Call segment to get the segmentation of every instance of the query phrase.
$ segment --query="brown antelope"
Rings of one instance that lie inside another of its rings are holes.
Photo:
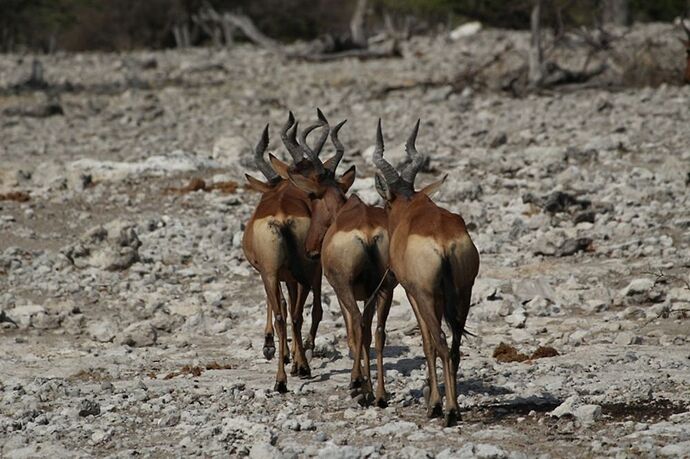
[[[684,30],[686,34],[686,39],[680,39],[686,49],[686,66],[684,76],[684,81],[686,84],[690,84],[690,28],[686,23],[686,19],[682,17],[681,21],[681,25]]]
[[[386,215],[384,209],[366,205],[355,194],[346,200],[345,194],[352,182],[334,182],[335,170],[345,150],[336,135],[344,122],[335,127],[330,137],[336,148],[336,154],[326,174],[307,178],[301,175],[289,174],[290,180],[313,198],[311,204],[312,219],[306,240],[306,249],[309,256],[317,258],[320,254],[323,272],[336,293],[346,323],[349,345],[354,358],[351,376],[351,389],[362,389],[362,401],[368,403],[372,397],[369,351],[372,338],[371,329],[374,311],[373,302],[367,302],[361,315],[356,301],[364,301],[376,294],[377,327],[376,342],[378,375],[375,402],[380,407],[386,407],[386,394],[384,385],[383,350],[385,343],[385,323],[390,309],[395,282],[393,276],[388,275],[388,235]],[[364,357],[364,378],[361,364]]]
[[[420,327],[428,369],[429,389],[427,400],[427,413],[430,418],[443,416],[442,401],[436,375],[436,358],[440,357],[443,363],[446,393],[446,408],[445,425],[454,425],[459,417],[459,408],[457,403],[456,384],[460,356],[459,347],[470,305],[472,288],[479,269],[479,255],[468,233],[463,218],[436,205],[429,196],[439,188],[446,176],[417,192],[414,188],[415,177],[424,163],[425,157],[416,151],[415,142],[419,126],[418,121],[406,143],[406,150],[413,161],[400,172],[383,158],[384,147],[381,124],[379,119],[373,160],[380,172],[375,178],[377,191],[387,201],[388,224],[390,239],[390,268],[405,290]],[[442,318],[446,321],[452,335],[450,351],[442,327]]]
[[[288,313],[279,283],[284,282],[287,287],[290,305],[289,313],[292,321],[294,363],[291,373],[309,377],[310,370],[305,353],[301,333],[303,307],[310,289],[314,292],[314,309],[310,337],[312,344],[321,316],[320,291],[321,275],[320,264],[306,256],[304,243],[311,220],[308,195],[297,188],[288,181],[280,178],[263,157],[268,144],[268,125],[255,149],[256,164],[268,181],[264,182],[246,175],[250,187],[262,193],[259,204],[246,226],[243,241],[243,250],[248,260],[260,273],[266,291],[268,309],[264,353],[269,360],[274,354],[272,315],[275,315],[275,323],[279,336],[279,366],[275,388],[279,392],[287,392],[284,365],[288,359],[286,318]],[[307,149],[310,154],[318,155],[327,137],[322,135],[314,151],[305,147],[307,134],[317,127],[325,125],[323,117],[319,124],[306,128],[301,137],[302,147],[296,141],[297,124],[291,114],[281,134],[284,142],[295,163],[290,169],[307,174],[311,172],[311,160],[303,160],[303,154]]]

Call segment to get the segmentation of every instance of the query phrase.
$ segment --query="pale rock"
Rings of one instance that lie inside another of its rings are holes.
[[[88,330],[89,335],[93,340],[104,343],[113,341],[116,335],[117,331],[115,327],[111,322],[107,321],[101,321],[89,325]]]
[[[653,288],[655,284],[654,280],[647,278],[639,278],[631,281],[627,286],[620,290],[619,294],[623,297],[628,296],[645,293],[649,291]]]
[[[407,421],[392,421],[373,429],[377,434],[384,436],[393,435],[397,436],[401,436],[418,430],[418,427],[415,423]]]
[[[523,328],[527,319],[526,311],[524,307],[521,306],[513,310],[511,314],[505,317],[505,321],[509,323],[512,327],[517,328]]]
[[[134,347],[145,347],[154,345],[157,340],[157,332],[150,322],[146,321],[135,323],[129,326],[119,334],[117,339],[118,343],[128,345]]]
[[[246,138],[236,135],[223,135],[215,140],[212,149],[212,155],[213,159],[223,166],[235,166],[240,164],[246,167],[255,167],[250,160],[252,151],[252,147]]]
[[[449,37],[454,41],[475,35],[482,30],[482,26],[481,22],[477,21],[471,21],[473,22],[468,22],[457,27],[450,32]]]
[[[263,442],[256,442],[251,448],[249,454],[249,459],[273,459],[280,456],[280,450],[274,446],[269,443]]]
[[[34,319],[41,314],[45,314],[46,310],[43,306],[30,304],[28,305],[18,306],[10,310],[6,311],[6,316],[23,328],[29,327]]]
[[[91,175],[94,181],[119,181],[129,177],[152,176],[163,176],[175,173],[183,173],[194,172],[206,169],[217,168],[221,165],[211,160],[199,158],[196,155],[179,150],[175,150],[169,154],[153,156],[139,162],[122,162],[85,158],[75,161],[68,165],[68,170],[76,174],[82,173]]]
[[[586,330],[577,330],[571,334],[569,338],[569,343],[576,346],[580,345],[584,342],[584,338],[588,336],[590,331]]]
[[[631,332],[620,332],[616,337],[614,341],[617,344],[622,345],[626,345],[641,344],[642,340],[640,337]]]
[[[592,404],[588,404],[577,407],[573,413],[575,417],[583,423],[587,424],[592,423],[601,418],[602,412],[601,406]]]
[[[329,459],[359,459],[362,455],[361,451],[356,447],[347,445],[343,446],[339,445],[333,445],[320,450],[318,454],[318,458]]]
[[[550,414],[553,417],[557,417],[559,418],[565,415],[574,415],[575,411],[578,407],[582,405],[580,397],[577,395],[572,395],[566,399],[566,400],[553,410]]]
[[[497,446],[489,444],[476,444],[474,450],[474,452],[477,458],[486,459],[501,459],[507,457],[507,453],[501,448]]]
[[[65,248],[61,252],[78,268],[93,267],[108,271],[117,271],[126,269],[139,260],[139,250],[141,243],[135,230],[136,225],[129,221],[117,219],[112,221],[105,225],[92,228],[83,235],[78,243]]]

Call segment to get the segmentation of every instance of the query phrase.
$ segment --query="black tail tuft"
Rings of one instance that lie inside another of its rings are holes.
[[[458,307],[460,299],[459,300],[453,280],[452,271],[452,267],[448,258],[444,257],[441,265],[442,277],[441,283],[443,293],[444,309],[444,319],[452,332],[459,332],[461,335],[469,333],[462,329],[458,319]]]
[[[300,252],[296,238],[288,224],[283,224],[280,228],[280,232],[283,239],[284,240],[288,255],[288,263],[290,271],[294,278],[300,283],[304,285],[309,285],[310,281],[304,271],[302,263],[301,264],[299,254]]]

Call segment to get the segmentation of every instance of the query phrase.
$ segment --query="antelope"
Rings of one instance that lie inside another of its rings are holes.
[[[686,84],[690,84],[690,27],[685,23],[685,18],[681,18],[681,25],[684,30],[686,34],[686,39],[679,38],[681,42],[685,46],[686,50],[686,65],[684,77],[684,81]]]
[[[353,357],[350,389],[361,389],[362,403],[368,403],[373,398],[369,354],[372,338],[371,330],[374,311],[373,302],[367,301],[362,315],[356,302],[376,298],[377,325],[376,342],[378,375],[375,402],[380,408],[387,405],[384,382],[383,351],[385,344],[385,325],[392,301],[393,290],[396,285],[393,276],[388,274],[388,233],[385,209],[367,205],[355,194],[346,199],[345,193],[352,183],[334,182],[335,170],[345,151],[337,136],[343,121],[331,133],[332,142],[336,148],[333,165],[323,174],[311,177],[290,173],[289,178],[296,186],[313,197],[311,205],[312,220],[306,239],[306,252],[312,258],[321,257],[322,268],[337,297],[345,320],[349,344]],[[361,362],[364,357],[364,378]],[[319,168],[319,163],[314,162],[315,168]]]
[[[284,367],[289,360],[288,356],[286,319],[288,312],[280,285],[281,281],[286,284],[290,303],[289,313],[292,321],[294,363],[291,373],[306,377],[311,375],[301,335],[303,305],[311,288],[314,295],[314,305],[310,340],[312,344],[323,313],[320,302],[321,269],[319,263],[306,256],[304,242],[311,220],[309,205],[309,196],[278,175],[263,157],[269,141],[267,124],[254,151],[254,157],[258,168],[268,181],[264,182],[246,174],[249,187],[262,193],[262,197],[246,227],[243,239],[243,250],[248,261],[260,274],[267,294],[267,321],[265,332],[264,356],[270,360],[275,352],[272,318],[275,314],[275,326],[279,335],[279,366],[274,389],[281,393],[287,392],[287,378]],[[300,138],[302,145],[296,142],[297,123],[291,113],[280,135],[295,163],[290,169],[305,174],[311,173],[311,161],[303,160],[303,155],[306,150],[317,156],[324,144],[327,136],[322,135],[313,151],[306,146],[306,137],[312,130],[320,126],[328,126],[319,110],[320,122],[304,130]]]
[[[455,425],[459,417],[456,383],[460,357],[459,347],[470,306],[472,288],[479,269],[479,254],[468,233],[462,217],[436,205],[429,197],[445,182],[446,176],[418,191],[414,188],[415,178],[425,161],[425,156],[417,152],[415,144],[420,122],[416,123],[406,144],[406,151],[412,162],[399,172],[383,157],[384,147],[381,122],[379,118],[376,136],[376,143],[373,159],[379,173],[375,177],[376,189],[386,202],[390,242],[389,251],[389,265],[397,280],[404,288],[420,327],[428,370],[429,388],[427,399],[427,414],[430,418],[443,416],[442,401],[436,376],[436,360],[439,356],[443,363],[446,393],[445,426]],[[452,335],[452,343],[449,350],[441,322],[443,318],[446,322]]]

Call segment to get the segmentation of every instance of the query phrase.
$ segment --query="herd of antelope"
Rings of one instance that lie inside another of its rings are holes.
[[[471,292],[479,267],[479,255],[468,233],[462,217],[436,205],[429,197],[443,184],[445,177],[416,192],[414,182],[426,158],[416,150],[415,142],[419,128],[419,120],[406,142],[407,164],[399,171],[383,157],[384,143],[380,119],[377,128],[373,160],[378,170],[375,179],[376,189],[386,203],[384,208],[366,204],[355,194],[347,196],[356,174],[354,165],[340,175],[335,172],[346,150],[337,136],[345,120],[331,129],[325,116],[317,108],[318,122],[298,132],[298,123],[291,112],[281,131],[281,139],[292,160],[289,165],[269,153],[269,162],[263,157],[269,142],[267,125],[254,151],[257,167],[265,177],[265,182],[246,174],[249,187],[261,193],[261,199],[245,228],[243,250],[248,260],[261,275],[267,298],[267,317],[263,354],[269,360],[275,356],[274,326],[278,336],[278,367],[275,390],[282,393],[287,391],[286,363],[292,358],[291,375],[310,376],[309,357],[322,316],[321,281],[323,273],[337,296],[346,325],[349,349],[353,358],[350,389],[361,401],[385,408],[387,399],[384,382],[383,351],[386,339],[385,326],[395,288],[398,283],[404,288],[419,325],[428,368],[427,413],[428,417],[443,417],[442,398],[436,374],[436,358],[442,359],[446,392],[445,425],[454,425],[459,417],[456,384],[460,355],[459,348],[470,306]],[[375,338],[378,374],[375,395],[372,388],[369,356],[374,311],[377,315]],[[310,290],[313,295],[312,323],[306,342],[302,338],[303,309]],[[319,157],[329,134],[336,154],[322,162]],[[319,128],[322,132],[311,148],[307,141],[308,134]],[[292,322],[292,350],[287,345],[287,317]],[[442,326],[443,318],[452,336],[450,349]],[[281,283],[287,287],[288,301],[284,299]],[[357,301],[365,301],[361,313]]]

